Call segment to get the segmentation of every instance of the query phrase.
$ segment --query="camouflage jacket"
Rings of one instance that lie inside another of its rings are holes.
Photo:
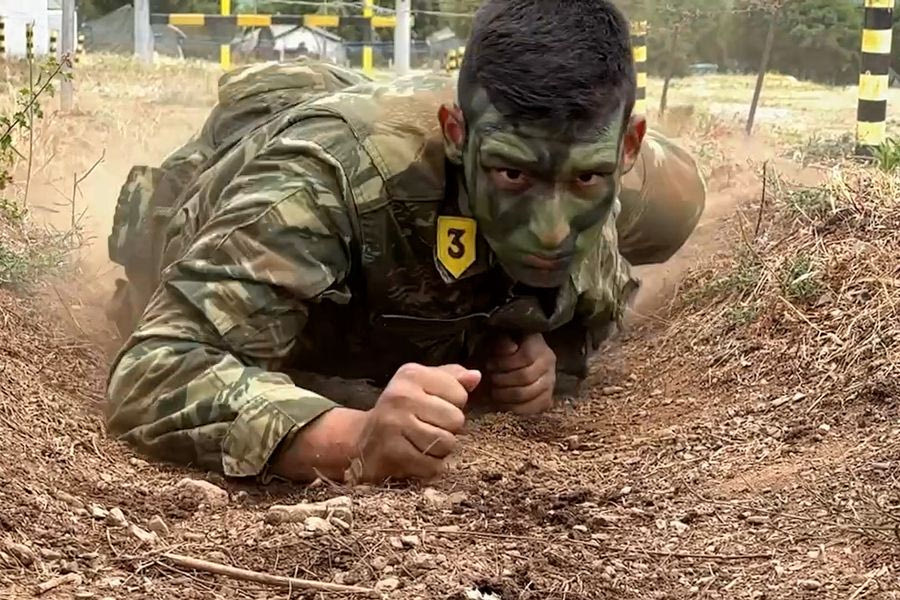
[[[289,373],[297,370],[384,383],[403,362],[435,364],[467,361],[487,333],[495,330],[544,332],[565,364],[583,373],[587,354],[619,319],[636,284],[618,247],[618,206],[598,234],[592,251],[550,302],[509,281],[477,232],[466,238],[465,264],[447,265],[445,219],[458,219],[459,194],[464,193],[454,168],[446,163],[436,115],[438,106],[456,93],[451,80],[436,76],[409,78],[382,85],[371,82],[325,84],[337,69],[319,64],[253,66],[224,80],[219,103],[200,134],[157,169],[135,168],[123,188],[110,241],[111,258],[127,268],[132,303],[141,316],[115,362],[109,379],[109,431],[151,455],[236,476],[266,476],[267,463],[282,442],[335,405],[334,400],[299,386]],[[281,77],[291,68],[309,76],[303,83]],[[639,222],[641,210],[634,209],[628,220]]]

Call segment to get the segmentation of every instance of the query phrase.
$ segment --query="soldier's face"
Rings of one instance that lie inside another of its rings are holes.
[[[626,135],[630,128],[623,121],[623,109],[614,110],[611,117],[593,123],[569,124],[556,122],[513,123],[489,105],[476,115],[467,115],[466,134],[459,157],[464,167],[470,210],[505,270],[516,280],[533,287],[552,288],[564,284],[571,269],[593,238],[590,231],[601,226],[612,209],[619,190],[621,174],[632,164],[632,154],[636,156],[643,132],[638,135],[635,149],[635,135]]]

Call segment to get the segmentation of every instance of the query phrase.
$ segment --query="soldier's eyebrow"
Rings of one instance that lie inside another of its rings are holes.
[[[493,159],[498,161],[511,163],[517,166],[530,166],[539,164],[540,159],[535,150],[517,136],[506,132],[499,131],[485,138],[479,150],[482,161]]]
[[[618,167],[619,145],[615,139],[608,142],[600,142],[588,145],[580,145],[572,148],[571,153],[566,163],[569,171],[582,173],[591,172],[606,174],[613,174]]]

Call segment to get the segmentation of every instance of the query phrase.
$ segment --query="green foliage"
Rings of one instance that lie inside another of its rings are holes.
[[[729,324],[736,327],[748,325],[756,320],[759,315],[759,307],[751,303],[743,303],[729,306],[725,315]]]
[[[802,187],[789,189],[786,193],[787,206],[794,212],[811,220],[817,220],[822,218],[835,209],[833,199],[826,190],[818,188],[805,188]]]
[[[59,234],[34,230],[27,222],[27,191],[31,175],[30,155],[34,142],[34,124],[44,117],[43,103],[54,94],[54,82],[64,77],[62,66],[53,59],[36,68],[28,64],[28,85],[16,91],[15,105],[10,114],[0,114],[0,286],[26,287],[41,277],[57,269],[64,264],[77,239],[76,231]],[[16,173],[22,174],[23,181],[17,181]]]
[[[881,170],[890,173],[900,170],[900,140],[893,138],[888,138],[884,143],[875,150],[874,155],[876,163]]]
[[[685,296],[688,303],[699,304],[715,299],[727,297],[743,298],[756,289],[760,282],[762,274],[762,268],[755,256],[749,252],[745,251],[738,254],[735,258],[733,268],[721,276],[712,279],[696,288],[688,291]]]
[[[798,303],[808,303],[818,298],[823,290],[820,274],[814,262],[808,255],[798,255],[789,260],[784,267],[782,281],[782,291],[788,300]]]

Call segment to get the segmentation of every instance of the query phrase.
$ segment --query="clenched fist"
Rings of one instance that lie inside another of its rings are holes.
[[[504,410],[521,415],[532,415],[544,412],[552,407],[556,378],[556,356],[541,334],[532,334],[525,337],[517,343],[510,337],[504,336],[496,340],[486,361],[485,380],[488,388],[486,392],[492,402]]]
[[[388,478],[429,480],[443,472],[446,459],[457,446],[456,434],[462,430],[465,420],[463,411],[470,393],[479,385],[481,374],[458,365],[432,367],[410,364],[400,368],[384,390],[374,408],[368,412],[358,443],[358,450],[351,466],[351,479],[358,481],[380,482]]]

